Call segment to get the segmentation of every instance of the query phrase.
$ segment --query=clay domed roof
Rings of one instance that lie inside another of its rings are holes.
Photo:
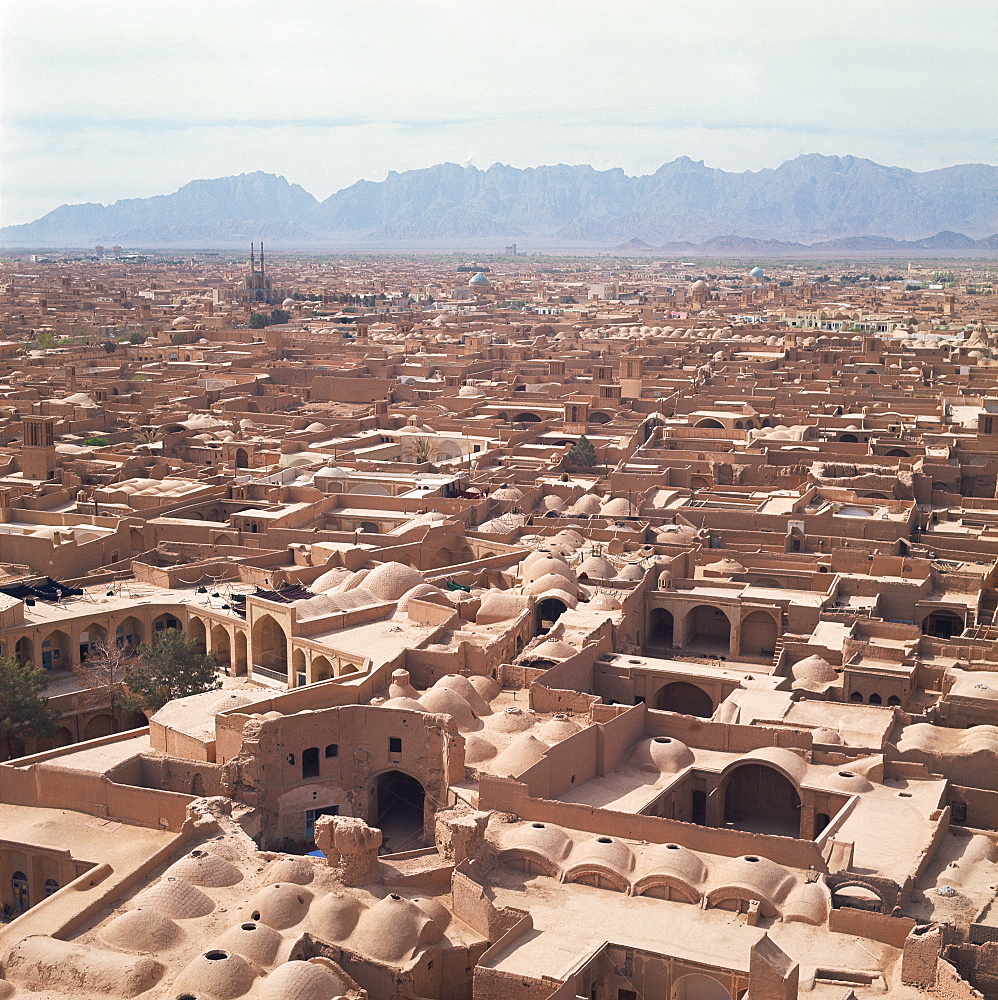
[[[570,581],[575,581],[575,573],[562,558],[547,553],[540,555],[533,553],[523,561],[521,572],[521,579],[524,584],[528,584],[545,576],[552,574]]]
[[[382,703],[382,707],[387,708],[403,709],[425,713],[431,711],[419,701],[409,697],[393,697]]]
[[[620,602],[610,594],[606,592],[599,592],[590,600],[586,606],[587,610],[620,610],[621,606]]]
[[[463,385],[458,392],[458,396],[463,397],[472,397],[476,398],[486,396],[485,392],[477,386],[471,385]]]
[[[476,624],[486,625],[509,620],[516,617],[526,609],[527,603],[522,595],[507,591],[489,590],[483,596],[476,617]]]
[[[550,744],[562,741],[580,731],[582,727],[564,714],[559,713],[538,727],[536,731],[539,738]]]
[[[618,573],[616,579],[622,581],[630,581],[637,582],[643,580],[645,575],[644,570],[640,563],[636,562],[631,562],[624,565]]]
[[[673,876],[693,886],[703,881],[707,873],[707,869],[700,857],[694,852],[677,844],[656,845],[644,850],[637,864],[641,876],[635,882],[635,886],[655,881],[655,875]]]
[[[615,497],[603,503],[599,510],[600,516],[611,517],[628,517],[634,515],[634,509],[632,504],[624,497]]]
[[[552,573],[547,573],[525,584],[522,589],[524,594],[540,597],[553,592],[564,592],[571,596],[572,602],[570,606],[575,607],[575,597],[578,593],[578,585],[572,578]]]
[[[403,596],[406,592],[419,584],[424,582],[420,573],[411,567],[398,562],[387,562],[379,565],[368,574],[364,581],[364,587],[383,601],[396,601]]]
[[[561,827],[548,823],[535,822],[517,824],[504,835],[502,843],[504,852],[521,850],[540,855],[557,866],[566,858],[572,849],[573,843]]]
[[[837,681],[839,676],[833,665],[817,654],[806,657],[794,664],[792,668],[792,673],[795,680],[809,682],[813,684],[825,684]]]
[[[309,926],[322,939],[331,942],[343,941],[352,933],[364,908],[357,898],[347,892],[331,892],[319,897],[311,908],[309,916]]]
[[[479,693],[468,677],[451,673],[441,678],[433,685],[433,689],[442,688],[451,690],[457,693],[469,704],[476,716],[482,717],[493,713],[489,704]]]
[[[158,953],[173,946],[183,936],[180,928],[174,921],[152,908],[141,907],[118,915],[104,927],[101,933],[103,940],[114,947],[130,951],[150,953]]]
[[[736,560],[729,558],[725,558],[709,564],[703,568],[715,574],[728,575],[743,573],[746,571],[744,566]]]
[[[496,712],[485,721],[486,727],[493,732],[510,734],[523,732],[532,728],[537,722],[535,714],[518,706],[513,705],[505,707],[502,711]]]
[[[455,691],[436,687],[420,695],[419,701],[425,712],[448,715],[452,718],[457,725],[459,730],[470,730],[479,728],[478,721],[467,701]]]
[[[299,961],[288,961],[276,969],[267,977],[260,990],[261,1000],[331,1000],[348,992],[346,984],[329,969],[315,961]]]
[[[546,639],[521,657],[524,661],[533,660],[549,660],[558,661],[566,659],[577,654],[579,650],[560,639]]]
[[[274,883],[259,890],[244,907],[245,912],[250,914],[250,920],[263,923],[278,930],[282,930],[297,924],[306,916],[313,897],[310,891],[296,884],[286,883]]]
[[[589,555],[578,567],[578,572],[579,576],[585,575],[591,579],[608,580],[613,579],[616,573],[615,567],[607,560],[603,556]]]
[[[465,764],[470,765],[480,764],[495,757],[497,753],[497,747],[479,733],[471,733],[465,737]]]
[[[135,898],[136,908],[151,909],[173,919],[190,919],[207,915],[214,909],[214,902],[202,890],[181,878],[170,876],[166,876],[158,882],[144,890]]]
[[[220,856],[196,849],[174,863],[165,873],[169,876],[176,876],[184,879],[193,885],[213,887],[221,887],[234,885],[242,879],[242,872],[234,865]]]
[[[525,494],[516,487],[502,487],[490,494],[490,498],[499,500],[516,501],[521,500]]]
[[[599,513],[602,503],[601,499],[597,496],[593,494],[583,494],[568,510],[569,515],[594,515]]]
[[[699,279],[693,283],[690,287],[691,292],[700,292],[708,290],[708,285],[703,279]]]
[[[469,678],[469,682],[486,702],[491,703],[501,692],[501,688],[498,682],[492,677],[481,675],[473,675]]]
[[[639,741],[629,759],[630,766],[652,774],[670,774],[681,770],[694,762],[694,755],[687,745],[675,738],[661,736]]]
[[[279,932],[261,923],[252,921],[245,921],[229,928],[217,942],[219,949],[235,952],[262,966],[269,965],[273,963],[283,939]]]
[[[634,866],[634,856],[629,846],[619,839],[607,836],[598,836],[576,845],[566,867],[566,877],[574,869],[582,867],[599,867],[622,873],[628,873]]]
[[[309,586],[313,593],[318,594],[324,593],[340,585],[348,578],[352,575],[349,570],[344,567],[335,567],[323,573],[312,582]]]
[[[492,762],[489,769],[494,774],[504,777],[517,777],[540,760],[549,748],[530,732],[516,734],[511,740],[508,745]]]
[[[232,1000],[248,992],[256,979],[255,971],[247,959],[236,953],[221,949],[210,948],[193,959],[178,976],[172,988],[179,995],[187,993],[197,997],[209,997],[213,1000]]]
[[[354,937],[363,951],[375,958],[390,962],[398,962],[412,955],[422,944],[439,939],[443,932],[426,913],[412,901],[393,893],[376,902],[361,915]]]
[[[302,857],[289,856],[274,859],[266,867],[263,880],[264,884],[289,883],[299,885],[308,885],[314,880],[314,871],[312,865]]]

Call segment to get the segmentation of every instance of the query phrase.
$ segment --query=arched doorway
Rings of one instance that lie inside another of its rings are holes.
[[[778,626],[772,615],[763,611],[754,611],[743,618],[741,627],[740,646],[740,654],[747,657],[760,658],[772,657],[775,651],[776,641],[778,637]]]
[[[29,883],[27,877],[23,871],[18,870],[13,873],[11,881],[14,914],[18,915],[25,912],[30,906],[30,896]]]
[[[951,611],[945,610],[938,610],[931,613],[924,618],[921,629],[924,634],[944,639],[948,639],[961,634],[964,628],[964,624],[960,616]]]
[[[370,811],[375,825],[382,829],[384,853],[398,853],[423,847],[424,824],[425,790],[418,780],[403,772],[392,770],[378,775],[373,788]]]
[[[330,679],[333,675],[333,669],[329,659],[322,654],[313,658],[311,665],[313,682],[318,682]]]
[[[287,653],[287,638],[281,626],[269,615],[263,615],[255,624],[253,630],[253,647],[254,669],[260,667],[275,679],[287,679],[288,658]]]
[[[671,612],[664,608],[653,608],[650,613],[647,634],[647,641],[649,645],[667,648],[671,648],[674,643],[674,618]]]
[[[187,633],[192,642],[193,642],[197,652],[203,654],[207,653],[207,631],[204,621],[196,617],[191,617],[188,621]]]
[[[718,981],[711,977],[700,973],[693,973],[681,977],[674,983],[671,995],[671,1000],[731,1000],[729,993]]]
[[[724,429],[724,425],[720,421],[713,418],[705,418],[696,422],[694,426],[697,428],[712,429]]]
[[[703,605],[693,608],[686,616],[686,637],[685,646],[697,651],[717,655],[727,655],[730,647],[730,621],[723,610],[709,605]]]
[[[857,436],[851,433],[844,433],[839,436],[838,441],[845,443],[858,443],[858,439]]]
[[[46,671],[59,670],[70,670],[72,665],[71,645],[69,635],[57,629],[44,638],[41,643],[41,665]]]
[[[159,634],[167,630],[183,631],[181,623],[173,614],[166,613],[157,617],[153,622],[153,632],[154,638]]]
[[[539,602],[537,606],[537,634],[543,634],[548,632],[567,609],[566,604],[558,598],[548,597]]]
[[[249,468],[249,463],[248,454],[246,450],[242,448],[237,448],[234,457],[235,468]]]
[[[142,626],[137,618],[130,616],[115,628],[115,644],[129,656],[133,655],[143,640]]]
[[[247,638],[245,632],[241,631],[236,632],[235,643],[235,656],[233,664],[233,671],[235,676],[244,676],[247,672]]]
[[[85,726],[82,737],[84,741],[101,738],[112,734],[114,730],[113,720],[111,716],[107,714],[101,714],[90,719]]]
[[[655,708],[659,710],[672,712],[704,718],[709,718],[713,715],[714,707],[711,697],[697,685],[687,682],[672,682],[660,689],[656,697]]]
[[[22,666],[33,664],[34,658],[34,649],[32,640],[29,637],[25,636],[16,641],[15,647],[15,657]]]
[[[800,833],[800,796],[794,784],[776,769],[763,764],[751,762],[736,766],[726,778],[724,797],[724,823],[736,829],[781,836],[798,837]]]
[[[211,630],[211,648],[217,662],[220,667],[227,672],[230,664],[231,656],[231,646],[228,631],[221,625],[214,625]]]
[[[107,631],[101,624],[91,623],[80,633],[79,646],[79,656],[81,664],[91,657],[99,657],[102,650],[107,644]]]
[[[830,816],[825,813],[816,813],[814,819],[814,828],[813,837],[817,838],[828,825],[830,822]]]

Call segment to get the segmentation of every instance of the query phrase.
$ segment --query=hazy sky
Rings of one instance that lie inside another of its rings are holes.
[[[166,194],[192,179],[263,170],[283,174],[321,199],[356,180],[445,161],[525,166],[568,161],[644,174],[683,154],[729,170],[760,169],[805,152],[851,154],[921,170],[965,162],[998,162],[998,5],[990,0],[772,0],[754,3],[722,0],[78,0],[0,0],[2,63],[2,222],[26,222],[61,204]]]

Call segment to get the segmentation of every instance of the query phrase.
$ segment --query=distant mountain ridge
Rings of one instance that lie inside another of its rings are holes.
[[[681,156],[648,175],[630,177],[622,170],[563,165],[521,168],[497,164],[485,169],[446,163],[423,169],[389,173],[384,182],[359,181],[321,201],[283,177],[261,172],[188,183],[172,194],[108,204],[63,205],[32,223],[2,228],[0,239],[5,246],[62,247],[119,244],[127,246],[229,246],[264,237],[274,247],[466,241],[514,241],[563,246],[607,246],[633,240],[651,247],[685,244],[696,246],[731,239],[776,244],[824,245],[830,250],[864,249],[855,239],[919,244],[919,249],[961,249],[979,249],[978,242],[998,232],[998,167],[984,164],[960,165],[922,173],[858,158],[806,154],[774,168],[733,174]]]

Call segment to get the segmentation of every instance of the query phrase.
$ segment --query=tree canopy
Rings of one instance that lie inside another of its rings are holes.
[[[125,700],[125,708],[152,714],[171,700],[218,689],[221,685],[214,655],[198,652],[194,642],[177,629],[166,629],[151,642],[140,647],[137,665],[128,668],[126,678],[129,695]]]
[[[0,737],[7,742],[7,756],[15,756],[15,741],[27,736],[44,737],[52,735],[57,728],[56,715],[49,707],[43,694],[48,684],[48,676],[45,670],[30,663],[22,664],[15,657],[0,657]]]
[[[583,434],[569,451],[566,456],[568,462],[573,465],[588,468],[595,466],[598,461],[596,450],[592,444]]]

